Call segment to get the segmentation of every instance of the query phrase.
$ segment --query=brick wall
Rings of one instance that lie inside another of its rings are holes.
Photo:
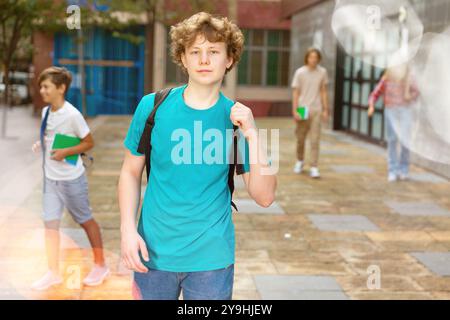
[[[33,57],[34,72],[34,76],[31,81],[31,91],[34,109],[34,112],[37,113],[46,105],[42,100],[39,93],[39,88],[37,82],[37,78],[44,69],[53,65],[54,39],[52,34],[46,34],[39,32],[35,32],[33,36],[33,46],[35,50]]]

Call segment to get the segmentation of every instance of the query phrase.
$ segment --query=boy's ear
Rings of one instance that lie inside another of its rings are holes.
[[[187,70],[186,63],[185,53],[181,53],[181,60],[183,65]]]
[[[66,85],[65,84],[61,84],[58,88],[59,89],[63,89],[63,93],[65,93],[67,88],[66,89]]]
[[[232,57],[228,57],[227,69],[229,69],[233,63],[234,61]]]

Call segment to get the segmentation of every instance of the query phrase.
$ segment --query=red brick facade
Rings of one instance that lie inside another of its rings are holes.
[[[44,69],[53,65],[54,40],[52,34],[46,34],[39,32],[35,32],[33,35],[33,46],[35,50],[33,57],[34,75],[31,85],[33,97],[33,101],[34,107],[35,112],[39,112],[45,105],[40,96],[39,92],[39,88],[37,82],[37,77]]]

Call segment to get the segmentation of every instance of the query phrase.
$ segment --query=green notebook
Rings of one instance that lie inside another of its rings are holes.
[[[81,140],[79,138],[65,135],[56,133],[55,136],[54,141],[52,146],[52,150],[56,149],[60,149],[72,147],[80,144]],[[77,163],[79,155],[75,154],[76,155],[72,155],[65,157],[65,161],[70,164],[75,166]]]
[[[299,114],[301,119],[304,120],[308,119],[308,108],[305,106],[299,106],[297,109],[297,113]]]

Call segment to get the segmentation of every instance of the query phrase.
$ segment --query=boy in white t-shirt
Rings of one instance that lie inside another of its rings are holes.
[[[64,159],[68,156],[81,154],[92,148],[94,144],[88,125],[79,111],[65,99],[65,95],[70,85],[72,77],[68,69],[57,67],[46,68],[40,75],[38,81],[42,98],[49,105],[42,110],[41,141],[36,142],[32,148],[35,153],[42,149],[43,157],[44,181],[43,208],[43,218],[45,226],[45,236],[48,264],[49,270],[44,276],[33,284],[32,288],[36,290],[45,290],[54,285],[62,283],[63,279],[59,271],[59,246],[60,240],[59,227],[64,208],[68,209],[74,220],[82,226],[88,237],[93,250],[95,266],[83,281],[84,285],[93,286],[101,284],[109,273],[104,261],[102,240],[99,226],[92,216],[88,195],[88,186],[84,168],[80,155],[74,165]],[[79,138],[82,142],[75,146],[62,149],[51,150],[56,134],[60,134]]]

